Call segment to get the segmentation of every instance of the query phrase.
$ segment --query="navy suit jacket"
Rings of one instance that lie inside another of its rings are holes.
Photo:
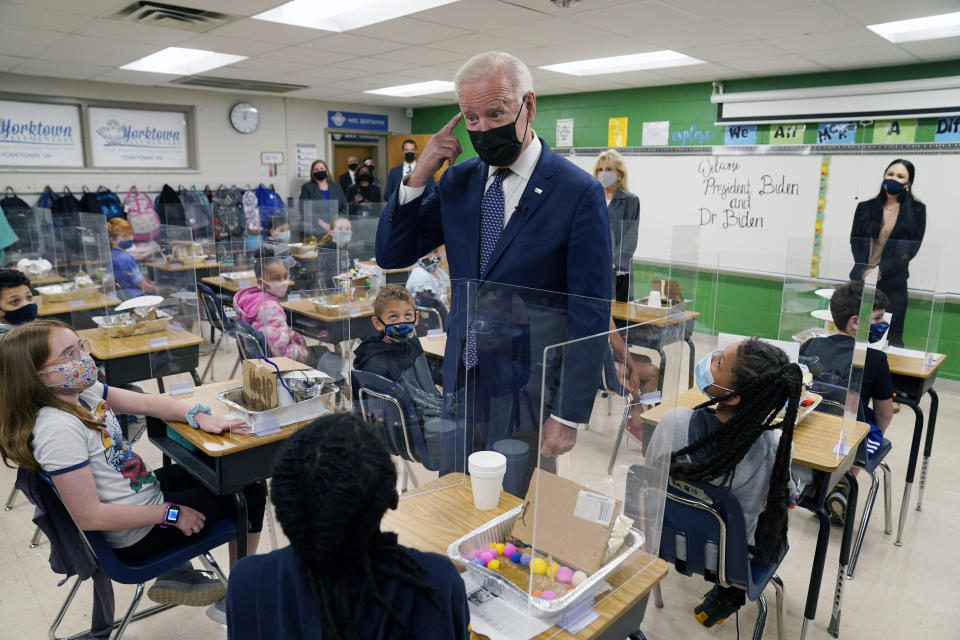
[[[431,192],[398,207],[396,192],[391,193],[378,225],[376,248],[377,263],[384,268],[405,268],[436,247],[445,244],[451,279],[454,283],[444,363],[444,393],[454,389],[465,338],[469,297],[477,297],[476,287],[457,286],[457,281],[481,281],[570,295],[559,296],[566,322],[565,335],[555,336],[554,343],[602,333],[609,329],[611,288],[610,267],[612,263],[611,235],[605,198],[600,184],[589,174],[551,151],[541,138],[542,153],[517,206],[494,249],[486,271],[480,273],[480,206],[488,175],[488,166],[476,157],[449,167]],[[582,423],[588,421],[599,382],[602,352],[597,353],[597,341],[587,341],[583,348],[566,350],[558,397],[563,400],[552,407],[558,417]],[[531,323],[530,330],[535,333],[539,328]]]
[[[388,175],[386,186],[383,196],[385,200],[389,200],[390,196],[397,192],[401,183],[403,175],[403,169],[404,165],[400,164],[390,169]],[[428,195],[428,191],[432,191],[434,184],[434,179],[430,177],[427,183],[427,190],[424,194],[424,196]]]

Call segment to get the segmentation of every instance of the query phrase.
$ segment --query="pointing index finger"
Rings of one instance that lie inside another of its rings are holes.
[[[455,126],[459,123],[463,116],[463,112],[458,111],[455,115],[440,131],[439,133],[450,134]]]

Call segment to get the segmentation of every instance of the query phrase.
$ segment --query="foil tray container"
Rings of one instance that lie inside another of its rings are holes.
[[[217,398],[250,425],[255,433],[267,432],[292,424],[308,421],[333,412],[335,404],[335,396],[340,390],[335,384],[327,383],[319,395],[307,400],[263,411],[254,411],[246,407],[243,403],[243,387],[237,387],[217,394]]]
[[[521,505],[499,516],[451,543],[447,550],[448,558],[464,566],[477,582],[519,610],[526,610],[538,617],[550,617],[560,614],[586,597],[591,597],[602,591],[601,584],[625,561],[644,544],[644,534],[635,528],[629,529],[623,545],[617,555],[575,588],[554,600],[545,600],[531,595],[496,572],[471,562],[467,557],[476,549],[487,549],[491,543],[508,541],[514,523],[523,509]]]

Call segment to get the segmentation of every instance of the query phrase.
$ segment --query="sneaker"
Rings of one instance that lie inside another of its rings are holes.
[[[227,621],[226,616],[226,600],[224,596],[206,609],[206,615],[212,620],[222,625],[226,625]]]
[[[182,566],[161,574],[147,592],[148,598],[159,604],[169,604],[195,606],[208,606],[224,598],[226,591],[225,585],[210,572],[194,570],[192,567]]]
[[[840,481],[827,498],[825,504],[831,524],[839,526],[843,526],[845,522],[847,502],[849,488],[846,482]]]
[[[722,601],[719,596],[719,588],[715,586],[706,595],[702,603],[693,609],[693,615],[703,626],[708,628],[721,623],[732,614],[738,611],[742,604],[731,604]]]

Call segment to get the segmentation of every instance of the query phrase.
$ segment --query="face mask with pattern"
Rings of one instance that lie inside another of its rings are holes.
[[[40,374],[47,374],[59,372],[63,374],[63,382],[46,385],[51,388],[82,391],[92,386],[97,380],[97,365],[90,354],[84,354],[80,359],[71,360],[47,367],[39,371]]]

